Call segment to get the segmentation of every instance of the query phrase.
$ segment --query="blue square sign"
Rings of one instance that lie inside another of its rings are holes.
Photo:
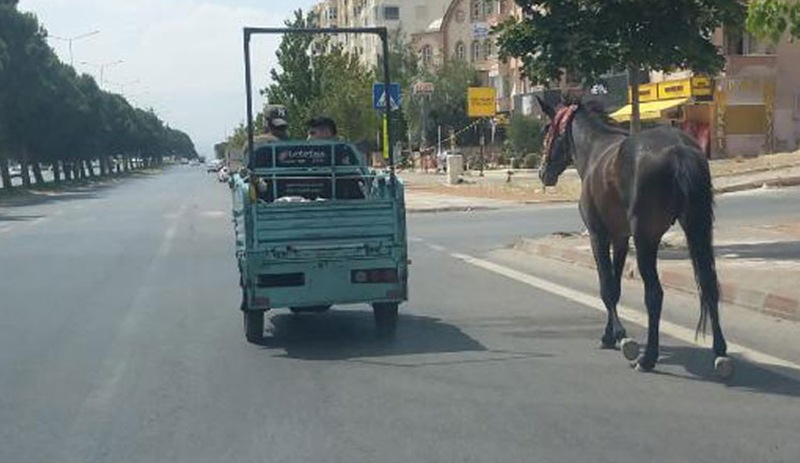
[[[373,86],[373,105],[375,109],[382,110],[386,109],[385,93],[384,89],[385,85],[381,83],[375,83]],[[402,102],[400,83],[391,83],[389,89],[389,94],[392,110],[398,110]]]

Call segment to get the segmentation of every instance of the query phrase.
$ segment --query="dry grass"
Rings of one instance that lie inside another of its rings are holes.
[[[740,158],[713,160],[710,164],[712,176],[719,177],[736,175],[760,172],[800,165],[800,150],[792,153],[782,153],[767,155],[763,155],[751,158]]]

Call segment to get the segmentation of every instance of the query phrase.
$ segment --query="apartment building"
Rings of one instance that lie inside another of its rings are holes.
[[[387,27],[391,33],[400,33],[408,39],[414,34],[426,30],[431,21],[442,17],[451,0],[324,0],[313,8],[319,19],[320,27]],[[358,54],[366,64],[376,64],[381,51],[381,42],[376,36],[343,34],[333,39],[334,43],[343,46],[345,50]]]

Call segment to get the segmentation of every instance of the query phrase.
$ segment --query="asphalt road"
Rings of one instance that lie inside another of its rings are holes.
[[[600,312],[459,260],[451,251],[487,258],[518,236],[580,228],[574,208],[562,207],[463,214],[411,215],[412,299],[403,309],[397,339],[390,343],[376,341],[367,308],[343,308],[323,315],[295,316],[279,312],[270,317],[264,346],[247,345],[242,336],[227,189],[199,168],[176,167],[159,176],[143,176],[100,189],[80,191],[39,203],[0,208],[0,462],[495,462],[797,462],[800,451],[800,383],[747,364],[739,365],[735,381],[725,385],[712,378],[709,354],[664,335],[660,374],[635,374],[618,353],[597,349],[604,318]],[[721,222],[783,201],[754,195],[720,199]]]

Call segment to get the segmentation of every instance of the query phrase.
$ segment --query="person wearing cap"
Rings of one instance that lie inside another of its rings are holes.
[[[311,119],[307,122],[308,132],[308,140],[335,140],[338,136],[337,126],[334,120],[328,117],[318,117]]]
[[[289,139],[288,132],[288,113],[285,107],[281,105],[269,105],[265,110],[265,133],[257,136],[255,141],[270,142],[285,140]]]

